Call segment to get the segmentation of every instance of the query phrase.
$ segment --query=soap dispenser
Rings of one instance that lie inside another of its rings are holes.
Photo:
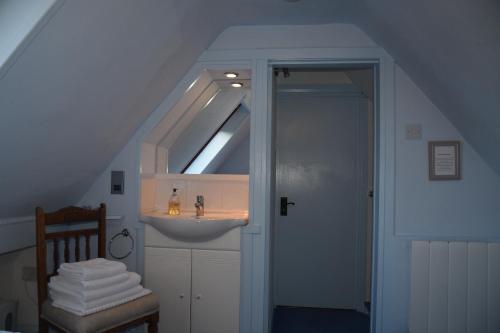
[[[168,215],[180,215],[180,201],[179,197],[177,193],[177,189],[175,187],[171,196],[168,203]]]

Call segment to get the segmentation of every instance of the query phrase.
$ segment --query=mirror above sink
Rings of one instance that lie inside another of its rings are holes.
[[[150,132],[144,136],[141,148],[141,193],[140,220],[146,224],[146,229],[152,234],[180,242],[195,243],[198,248],[202,242],[224,242],[224,239],[233,239],[233,234],[237,234],[239,243],[239,228],[248,224],[249,189],[250,120],[251,102],[251,70],[243,68],[205,69],[188,85],[180,98]],[[181,215],[168,216],[167,211],[171,213],[181,212]],[[205,216],[196,219],[195,215],[203,215],[204,210]]]

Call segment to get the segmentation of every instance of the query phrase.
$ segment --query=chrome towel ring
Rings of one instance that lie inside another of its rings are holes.
[[[134,239],[128,230],[128,229],[125,228],[120,232],[114,235],[110,240],[108,244],[108,252],[111,257],[115,259],[123,259],[127,257],[133,252],[135,244]],[[114,240],[119,237],[122,237],[130,239],[130,243],[129,250],[125,255],[121,256],[114,255],[112,249],[112,245]]]

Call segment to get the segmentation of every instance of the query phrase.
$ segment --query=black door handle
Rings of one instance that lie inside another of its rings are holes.
[[[280,215],[283,216],[287,216],[288,206],[289,205],[295,206],[295,204],[294,202],[290,202],[288,201],[288,197],[281,197],[280,200]]]

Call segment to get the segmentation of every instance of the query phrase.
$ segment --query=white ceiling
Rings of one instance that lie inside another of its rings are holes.
[[[222,30],[229,26],[251,24],[315,24],[331,22],[354,22],[391,54],[499,174],[500,156],[496,147],[500,142],[500,42],[499,2],[486,0],[468,1],[425,0],[405,3],[394,0],[354,0],[350,1],[308,0],[292,3],[279,0],[221,0],[213,1],[191,0],[89,0],[84,1],[67,1],[21,55],[0,82],[0,151],[2,155],[0,166],[0,217],[31,214],[35,205],[42,205],[50,209],[76,202],[139,126],[175,85],[180,78]]]

